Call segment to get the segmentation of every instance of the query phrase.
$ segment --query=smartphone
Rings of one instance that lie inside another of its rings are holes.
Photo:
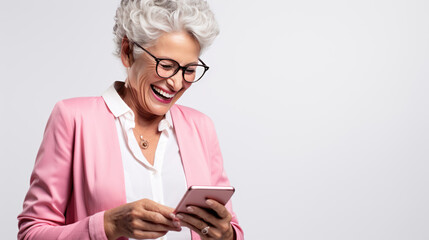
[[[187,191],[184,195],[176,208],[174,212],[179,214],[179,212],[188,213],[186,207],[191,205],[200,207],[205,208],[211,208],[204,202],[208,199],[212,199],[217,201],[224,205],[227,203],[235,191],[234,187],[230,186],[229,187],[211,186],[190,186]]]

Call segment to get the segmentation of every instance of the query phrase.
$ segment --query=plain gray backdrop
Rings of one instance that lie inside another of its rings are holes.
[[[202,57],[211,68],[203,80],[193,86],[180,100],[181,104],[196,108],[210,116],[215,122],[224,157],[226,171],[237,190],[232,202],[247,239],[335,240],[354,239],[377,240],[410,240],[429,239],[429,93],[429,0],[375,0],[343,1],[337,0],[267,1],[209,0],[221,27],[221,35]],[[125,72],[119,60],[113,56],[113,19],[119,0],[25,1],[1,1],[0,5],[1,147],[1,229],[1,239],[15,239],[17,231],[17,216],[22,209],[22,202],[29,185],[29,178],[48,117],[55,103],[64,98],[100,95],[114,80],[124,80]]]

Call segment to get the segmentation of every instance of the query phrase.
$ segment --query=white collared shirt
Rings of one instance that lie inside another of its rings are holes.
[[[158,129],[161,133],[155,154],[154,165],[149,163],[142,153],[133,132],[135,126],[134,113],[118,94],[116,90],[123,82],[115,82],[102,95],[108,107],[115,117],[115,121],[117,130],[124,170],[126,197],[127,203],[136,201],[145,198],[170,207],[175,208],[185,192],[187,188],[186,180],[171,116],[169,110],[159,124]],[[168,240],[191,239],[190,231],[186,228],[182,228],[181,232],[170,231],[163,237],[158,240]]]

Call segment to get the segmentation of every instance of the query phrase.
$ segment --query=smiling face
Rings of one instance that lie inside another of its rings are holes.
[[[182,73],[182,69],[173,76],[169,78],[162,78],[157,75],[156,70],[156,62],[154,58],[147,53],[143,52],[134,60],[128,58],[127,54],[123,50],[121,58],[125,66],[130,68],[128,72],[128,87],[125,94],[124,101],[135,111],[141,116],[149,118],[160,116],[164,116],[167,112],[190,86],[191,84],[183,80]],[[153,55],[158,58],[167,58],[175,60],[182,66],[192,63],[198,63],[198,59],[200,51],[200,47],[197,41],[188,32],[175,32],[173,33],[165,33],[157,40],[153,46],[146,48]]]

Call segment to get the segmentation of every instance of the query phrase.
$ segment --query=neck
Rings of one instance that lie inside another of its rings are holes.
[[[149,113],[148,112],[143,110],[136,102],[137,102],[137,93],[133,93],[130,89],[123,86],[122,87],[122,88],[118,90],[119,94],[127,105],[129,106],[134,113],[135,119],[136,129],[146,129],[144,130],[154,129],[157,131],[159,123],[163,118],[165,116],[160,116]]]

